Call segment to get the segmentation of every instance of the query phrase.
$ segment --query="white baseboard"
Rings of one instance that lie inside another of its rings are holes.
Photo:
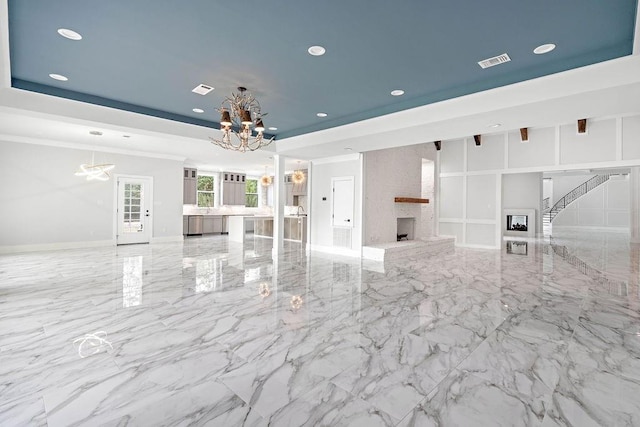
[[[312,251],[314,251],[326,253],[338,255],[342,255],[352,257],[361,258],[361,250],[354,250],[342,247],[326,246],[308,244],[306,247]]]
[[[174,243],[183,242],[184,238],[183,234],[178,236],[174,236],[154,237],[152,238],[150,243],[152,244],[163,243]]]
[[[89,248],[111,246],[115,246],[115,241],[111,240],[102,240],[100,241],[65,242],[58,243],[40,244],[5,246],[0,246],[0,254],[9,254],[29,252],[48,251]]]
[[[58,243],[40,244],[5,246],[0,246],[0,254],[8,254],[32,252],[64,250],[71,249],[95,248],[98,247],[115,246],[116,242],[113,240],[102,240],[98,241],[63,242]],[[161,243],[176,243],[183,242],[184,238],[181,234],[180,236],[153,237],[150,243],[154,244]]]
[[[499,250],[502,248],[494,246],[487,245],[467,244],[462,244],[456,243],[455,246],[458,247],[476,249],[482,249]]]
[[[552,225],[552,230],[577,230],[594,231],[598,231],[618,233],[625,233],[630,234],[630,229],[627,227],[615,227],[593,226],[579,226],[557,225]]]

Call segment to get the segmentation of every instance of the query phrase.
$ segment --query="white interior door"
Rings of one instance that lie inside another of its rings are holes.
[[[117,231],[116,240],[117,244],[125,244],[150,243],[152,223],[151,211],[152,205],[152,178],[148,177],[117,177],[117,210],[116,214],[117,222]]]
[[[332,193],[333,197],[332,204],[332,225],[335,227],[344,227],[353,228],[354,208],[354,177],[337,177],[332,179]]]

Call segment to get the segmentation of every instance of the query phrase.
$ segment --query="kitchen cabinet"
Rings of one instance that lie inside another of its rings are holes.
[[[306,243],[307,239],[307,216],[285,216],[283,234],[284,239]],[[255,230],[254,231],[254,235],[264,237],[273,237],[274,227],[274,218],[271,216],[265,217],[258,216],[253,217]]]
[[[197,169],[193,168],[183,168],[183,204],[196,205],[197,203]]]
[[[244,206],[246,203],[246,175],[240,173],[222,172],[222,205],[240,205]]]
[[[299,241],[304,243],[307,239],[306,226],[306,217],[290,217],[284,217],[284,239]]]
[[[215,216],[207,215],[203,217],[203,224],[202,233],[205,234],[218,233],[222,233],[222,216]]]
[[[183,235],[187,235],[188,233],[188,216],[183,216]]]
[[[273,237],[273,217],[254,217],[254,236]]]

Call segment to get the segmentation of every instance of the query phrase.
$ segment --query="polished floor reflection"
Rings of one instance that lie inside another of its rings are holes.
[[[384,264],[319,254],[308,257],[300,247],[290,243],[276,263],[271,260],[270,239],[251,239],[244,247],[221,236],[188,239],[182,244],[162,244],[0,256],[0,425],[67,425],[356,426],[513,426],[640,426],[640,301],[638,288],[639,250],[629,245],[625,234],[575,233],[522,242],[506,242],[502,251],[460,249],[429,258],[409,257]]]

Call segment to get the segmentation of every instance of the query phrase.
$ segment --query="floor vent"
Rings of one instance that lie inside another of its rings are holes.
[[[500,55],[480,61],[478,63],[481,67],[482,68],[484,69],[498,65],[508,62],[512,61],[511,60],[508,54],[506,53],[505,53]]]
[[[340,247],[351,248],[351,228],[333,228],[333,246]]]

